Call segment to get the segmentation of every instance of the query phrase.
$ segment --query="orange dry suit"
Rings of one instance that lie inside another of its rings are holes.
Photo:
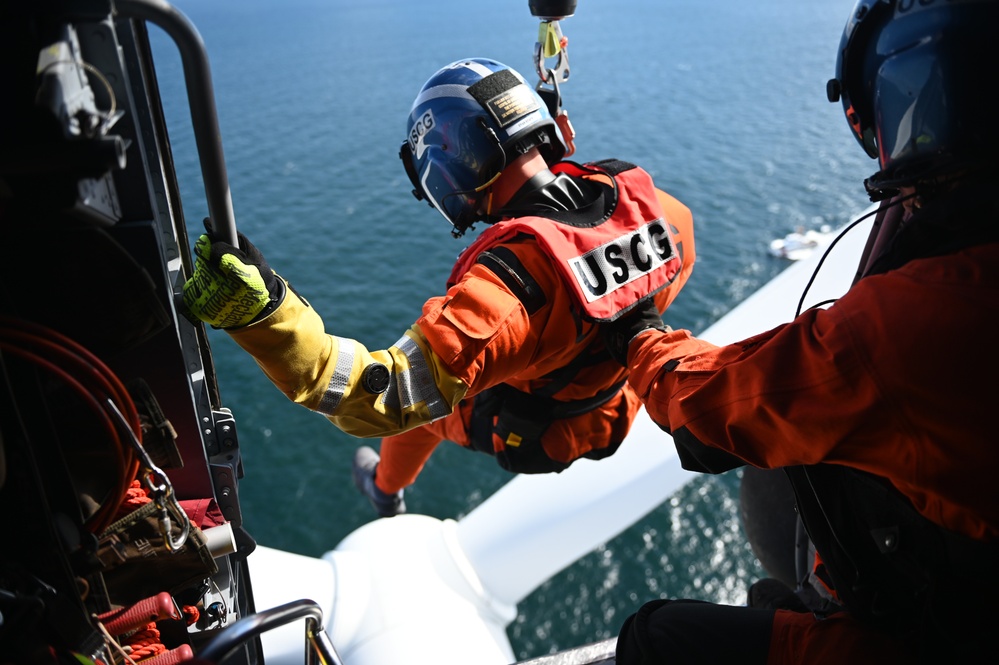
[[[555,268],[556,257],[531,233],[535,225],[570,229],[580,255],[611,238],[599,229],[618,230],[631,248],[631,236],[657,219],[668,224],[666,237],[656,236],[655,250],[647,228],[635,244],[635,264],[645,267],[654,251],[675,251],[676,261],[655,260],[655,270],[623,287],[609,290],[618,312],[651,292],[662,311],[672,302],[692,270],[695,258],[691,212],[681,203],[655,188],[645,171],[616,161],[587,167],[565,163],[552,168],[560,179],[570,178],[594,194],[580,209],[533,213],[530,224],[519,218],[502,219],[481,234],[495,241],[463,255],[445,294],[426,301],[421,318],[388,350],[368,352],[359,342],[327,334],[319,316],[289,288],[285,301],[267,318],[230,333],[257,361],[267,375],[290,399],[321,413],[346,432],[360,437],[385,436],[377,481],[382,491],[393,492],[412,482],[437,443],[446,438],[468,446],[474,396],[503,383],[514,397],[537,394],[541,411],[557,417],[545,428],[525,431],[523,446],[514,425],[493,447],[502,461],[522,457],[527,470],[537,462],[549,470],[564,467],[580,456],[599,457],[611,454],[624,438],[640,405],[631,388],[621,387],[628,373],[605,354],[596,324],[581,299],[569,290],[568,274]],[[611,263],[605,275],[620,277],[620,268]],[[591,237],[579,232],[588,228],[598,229]]]
[[[376,483],[383,491],[394,492],[412,483],[437,444],[445,439],[494,455],[501,466],[516,473],[558,472],[580,457],[599,459],[614,453],[628,431],[640,404],[624,381],[627,373],[613,364],[594,332],[594,321],[612,319],[652,293],[661,312],[665,310],[685,282],[694,264],[692,216],[686,206],[655,188],[647,172],[630,164],[610,160],[582,167],[565,161],[551,168],[555,174],[601,183],[601,197],[583,208],[559,211],[511,213],[509,209],[460,256],[449,279],[450,291],[468,292],[484,269],[522,303],[526,336],[521,351],[535,350],[534,357],[501,381],[477,380],[454,414],[444,420],[383,440]],[[418,325],[435,333],[427,336],[436,352],[450,347],[460,354],[480,333],[474,320],[460,322],[448,301],[446,308],[426,310]],[[464,328],[457,337],[437,337],[442,316]],[[461,360],[488,368],[488,356]]]
[[[927,205],[905,222],[861,278],[829,309],[810,309],[789,323],[729,346],[717,347],[680,331],[640,333],[629,347],[630,382],[642,398],[652,419],[673,435],[684,468],[715,473],[747,463],[762,468],[785,468],[794,489],[797,507],[845,612],[823,620],[779,609],[773,623],[769,663],[822,662],[819,653],[838,660],[848,639],[859,636],[871,644],[871,632],[915,646],[916,651],[943,650],[945,655],[991,643],[987,630],[997,619],[995,597],[999,590],[992,567],[999,556],[999,498],[994,485],[999,461],[994,422],[999,351],[990,322],[999,320],[999,225],[992,191],[986,189],[971,196]],[[854,659],[850,662],[885,662],[876,658]]]
[[[475,262],[488,266],[515,291],[530,310],[539,306],[544,294],[531,275],[554,271],[573,298],[572,318],[562,317],[559,323],[580,329],[582,321],[608,321],[671,284],[683,265],[650,177],[642,169],[620,162],[608,162],[583,168],[565,161],[551,169],[555,173],[592,177],[602,172],[614,176],[617,190],[613,211],[588,218],[571,214],[563,218],[528,215],[505,219],[491,226],[461,255],[448,282],[456,284]],[[584,446],[579,443],[584,416],[617,397],[625,382],[621,371],[608,361],[601,343],[577,338],[573,359],[541,377],[519,375],[476,395],[469,425],[469,443],[477,449],[495,455],[503,468],[520,473],[560,471],[578,457],[602,458],[614,452],[621,441],[620,433]],[[522,263],[507,243],[529,237],[543,252],[530,256],[530,263]],[[567,420],[571,433],[559,438],[543,436],[555,420]],[[629,408],[625,420],[630,424],[635,408]],[[570,396],[569,385],[574,384],[576,396]],[[625,432],[627,427],[619,426],[617,432]]]

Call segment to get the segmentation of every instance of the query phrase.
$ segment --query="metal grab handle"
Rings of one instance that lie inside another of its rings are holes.
[[[193,24],[185,15],[164,0],[113,0],[116,15],[149,21],[164,30],[174,41],[179,51],[183,66],[193,129],[200,161],[212,231],[216,238],[238,247],[236,227],[218,121],[211,75],[207,54],[202,38]]]
[[[290,623],[304,617],[306,642],[305,661],[308,665],[343,665],[323,627],[322,620],[323,616],[321,608],[313,601],[304,599],[295,601],[245,617],[224,630],[197,653],[197,658],[216,663],[220,663],[243,644],[265,632]]]

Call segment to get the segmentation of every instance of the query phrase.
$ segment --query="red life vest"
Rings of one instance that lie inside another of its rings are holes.
[[[673,236],[649,173],[638,167],[624,162],[611,161],[583,166],[570,162],[561,162],[551,167],[551,172],[590,178],[606,176],[612,184],[615,198],[610,215],[585,226],[573,225],[541,216],[528,216],[501,220],[484,231],[459,257],[449,279],[449,285],[456,283],[481,253],[522,233],[533,236],[551,260],[554,268],[586,316],[595,321],[612,321],[640,300],[668,286],[678,274],[682,264]]]

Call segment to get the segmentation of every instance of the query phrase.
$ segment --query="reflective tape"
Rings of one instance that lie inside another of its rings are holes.
[[[387,390],[383,395],[385,405],[401,410],[410,409],[421,403],[426,405],[432,420],[437,420],[450,414],[450,408],[443,398],[434,380],[433,375],[418,345],[410,337],[404,336],[394,345],[408,358],[409,370],[394,372]]]
[[[349,381],[357,345],[354,340],[335,336],[338,344],[338,355],[334,372],[323,397],[315,411],[328,415],[332,415],[343,397]]]

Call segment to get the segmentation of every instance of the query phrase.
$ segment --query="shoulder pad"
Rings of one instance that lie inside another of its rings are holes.
[[[546,302],[545,295],[535,280],[519,260],[514,252],[505,246],[497,246],[483,252],[477,257],[476,262],[486,267],[496,275],[522,303],[529,315],[535,314]]]

